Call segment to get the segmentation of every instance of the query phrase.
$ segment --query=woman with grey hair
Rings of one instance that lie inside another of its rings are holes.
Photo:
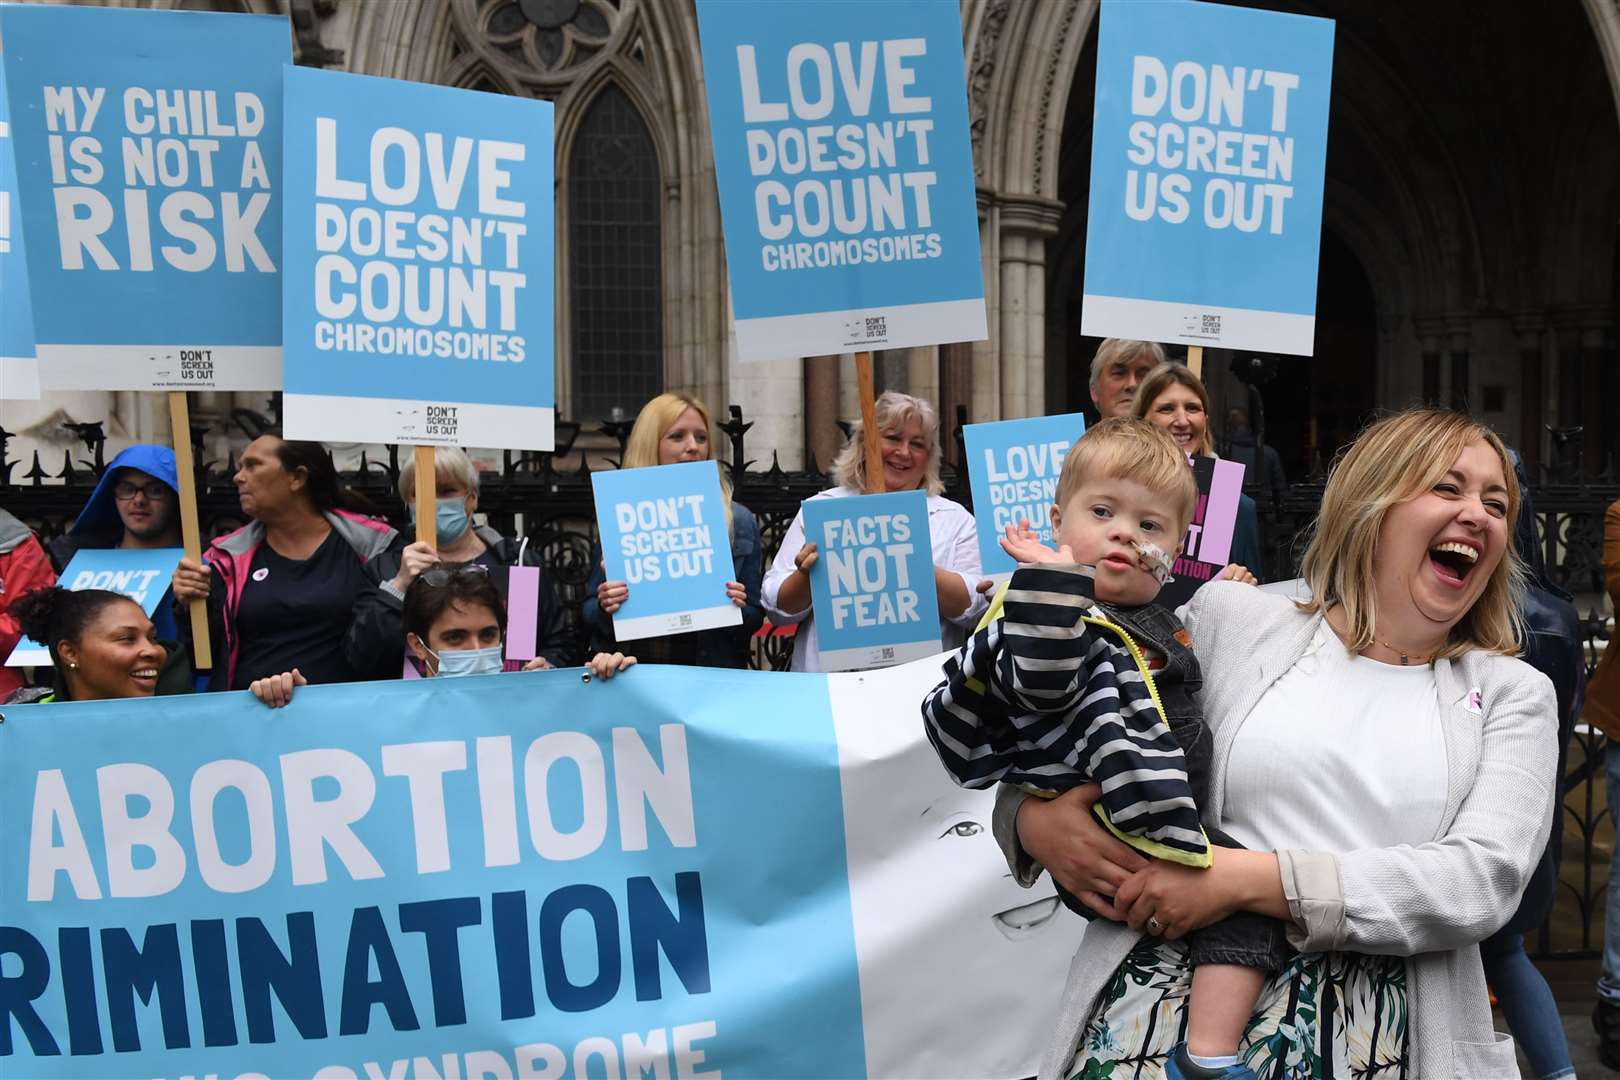
[[[349,656],[370,678],[397,678],[402,674],[405,651],[403,608],[405,593],[420,574],[437,566],[470,563],[484,566],[506,605],[511,608],[509,568],[520,564],[540,569],[536,610],[536,656],[528,668],[570,667],[578,662],[577,650],[552,584],[547,577],[536,550],[524,550],[516,541],[471,521],[478,505],[479,475],[469,456],[459,448],[438,448],[435,453],[436,503],[433,508],[437,545],[416,542],[372,560],[365,568],[372,585],[357,601],[346,644]],[[401,471],[398,490],[414,521],[421,510],[415,506],[415,465],[409,458]]]
[[[931,546],[943,649],[958,648],[987,605],[977,588],[981,573],[974,517],[961,505],[943,496],[937,418],[929,401],[888,390],[877,398],[875,416],[880,435],[881,459],[871,465],[882,470],[882,491],[923,490],[927,497]],[[815,543],[806,541],[802,508],[794,519],[762,584],[762,602],[775,625],[798,623],[791,670],[816,672],[822,670],[814,631],[809,571],[818,557]],[[867,492],[863,425],[858,422],[831,469],[836,486],[811,499],[849,497]]]

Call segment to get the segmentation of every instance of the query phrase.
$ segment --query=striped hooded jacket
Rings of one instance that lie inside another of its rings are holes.
[[[1094,781],[1103,792],[1093,811],[1123,841],[1153,856],[1195,866],[1209,866],[1211,858],[1181,743],[1170,729],[1157,684],[1135,639],[1093,601],[1090,568],[1045,565],[1020,567],[972,637],[945,665],[946,678],[922,702],[925,731],[946,769],[960,786],[983,789],[1001,781],[1049,797]]]

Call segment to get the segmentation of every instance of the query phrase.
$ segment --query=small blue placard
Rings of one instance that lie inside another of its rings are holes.
[[[741,610],[727,598],[726,585],[734,570],[724,502],[715,461],[700,461],[653,467],[594,471],[591,478],[608,581],[623,581],[630,587],[627,602],[613,614],[614,635],[622,641],[736,625],[742,622]]]
[[[738,351],[744,360],[775,359],[983,339],[987,336],[980,240],[958,5],[938,0],[870,0],[830,3],[819,0],[697,0],[697,12]]]
[[[810,571],[815,632],[823,668],[828,671],[869,669],[902,663],[940,652],[941,642],[926,494],[918,490],[875,495],[807,500],[802,506],[806,541],[816,543],[819,557]]]
[[[285,421],[289,438],[552,450],[555,398],[553,355],[553,107],[548,101],[304,68],[286,71],[287,165],[285,336]]]
[[[1332,20],[1189,0],[1103,0],[1100,19],[1082,322],[1083,334],[1310,355],[1313,344],[1334,35]]]
[[[30,299],[17,192],[17,182],[4,70],[4,49],[0,44],[0,399],[37,399],[39,395],[38,374]]]
[[[44,390],[275,390],[281,386],[281,71],[291,58],[287,22],[283,17],[45,5],[6,5],[0,16],[37,351]]]
[[[139,603],[146,614],[150,617],[170,589],[173,572],[185,552],[180,548],[142,549],[83,549],[70,560],[57,581],[60,586],[73,591],[97,589],[120,593]],[[51,665],[48,647],[23,637],[5,663],[9,667],[42,666]]]
[[[1057,483],[1070,448],[1085,431],[1085,415],[1077,413],[968,425],[963,429],[982,568],[986,575],[1011,575],[1017,564],[1000,548],[999,539],[1007,526],[1026,519],[1047,546],[1053,546],[1050,510],[1056,498]]]

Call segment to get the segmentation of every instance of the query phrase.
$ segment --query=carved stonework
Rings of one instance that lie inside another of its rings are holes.
[[[993,0],[984,13],[979,32],[973,48],[968,87],[969,98],[970,134],[976,179],[983,182],[985,173],[985,154],[983,142],[987,126],[990,90],[995,70],[998,43],[1010,10],[1010,0]]]
[[[547,98],[555,97],[606,58],[616,54],[632,55],[641,47],[637,28],[638,0],[450,0],[458,55],[450,66],[453,80],[465,85],[478,84],[484,68],[494,89],[511,89]]]
[[[1057,74],[1073,25],[1076,13],[1083,5],[1077,0],[1072,0],[1064,6],[1064,12],[1058,28],[1043,78],[1038,105],[1038,116],[1034,146],[1033,191],[1040,192],[1046,189],[1042,187],[1044,160],[1047,138],[1048,121],[1052,105]],[[1070,91],[1067,79],[1061,91],[1065,96]]]

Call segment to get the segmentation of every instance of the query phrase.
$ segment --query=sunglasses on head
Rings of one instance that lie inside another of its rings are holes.
[[[487,576],[489,570],[484,565],[476,563],[469,563],[454,567],[437,567],[424,572],[419,576],[429,587],[440,588],[448,585],[453,578],[459,576]]]

